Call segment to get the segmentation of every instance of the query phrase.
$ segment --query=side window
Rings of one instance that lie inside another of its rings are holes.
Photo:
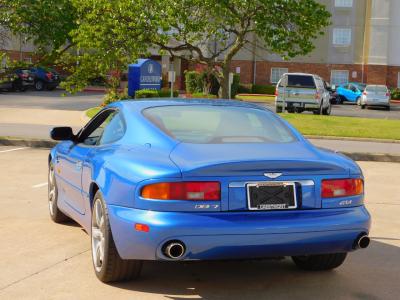
[[[125,124],[123,119],[121,115],[121,113],[117,112],[110,116],[111,118],[106,125],[104,129],[100,139],[98,143],[98,145],[102,145],[111,143],[118,140],[123,137],[123,136],[125,132]]]
[[[79,142],[84,144],[87,145],[93,145],[91,146],[98,144],[99,141],[107,124],[111,121],[116,112],[113,110],[106,110],[98,115],[89,123],[83,129],[79,136]]]

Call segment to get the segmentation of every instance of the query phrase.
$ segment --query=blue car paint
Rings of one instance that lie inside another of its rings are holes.
[[[350,90],[352,89],[345,88],[344,84],[343,86],[339,86],[336,90],[337,95],[344,97],[347,101],[352,102],[356,102],[358,98],[362,96],[362,92],[357,88],[357,90],[355,91]]]
[[[109,145],[99,146],[85,146],[68,141],[60,143],[50,151],[50,156],[56,170],[56,177],[59,193],[58,207],[90,232],[91,206],[94,184],[101,190],[108,207],[111,227],[115,243],[121,257],[127,259],[168,259],[159,251],[166,240],[179,239],[186,243],[187,250],[184,259],[203,259],[248,258],[279,255],[294,255],[352,251],[353,242],[360,233],[369,233],[370,217],[363,204],[364,195],[321,200],[321,179],[362,177],[362,172],[355,162],[345,156],[315,147],[300,135],[292,126],[288,126],[296,138],[295,142],[284,144],[184,144],[170,138],[144,117],[142,111],[149,107],[169,105],[230,105],[266,110],[256,105],[233,101],[181,100],[156,100],[152,101],[125,101],[114,103],[108,106],[120,110],[126,122],[126,132],[120,140]],[[247,211],[246,182],[267,180],[263,172],[283,172],[278,181],[293,181],[308,182],[301,189],[301,209],[290,211]],[[181,180],[217,180],[221,182],[221,201],[168,201],[144,199],[140,197],[140,189],[149,183]],[[134,226],[137,222],[150,225],[149,233],[135,231]],[[280,118],[271,112],[271,117]]]

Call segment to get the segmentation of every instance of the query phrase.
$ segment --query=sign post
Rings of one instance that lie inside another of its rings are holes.
[[[174,84],[176,79],[176,75],[175,71],[169,71],[168,74],[168,80],[170,84],[170,97],[173,98],[173,92]]]

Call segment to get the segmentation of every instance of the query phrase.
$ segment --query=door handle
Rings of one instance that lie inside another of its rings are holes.
[[[82,169],[83,163],[82,161],[78,161],[80,162],[76,162],[75,165],[75,169],[78,171]]]

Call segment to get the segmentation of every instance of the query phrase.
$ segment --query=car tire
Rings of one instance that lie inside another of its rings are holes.
[[[56,223],[64,223],[71,220],[71,219],[62,212],[60,210],[58,207],[58,190],[55,177],[54,166],[51,162],[49,165],[48,178],[48,197],[49,213],[52,220]]]
[[[36,81],[34,86],[35,90],[39,91],[43,91],[45,87],[45,83],[41,80],[38,80]]]
[[[315,271],[330,270],[339,267],[344,261],[348,253],[335,253],[333,254],[310,255],[308,256],[293,256],[292,259],[298,268],[303,269],[301,270]]]
[[[366,105],[364,104],[362,104],[360,105],[361,109],[365,109],[366,107]]]
[[[390,111],[391,109],[390,105],[389,107],[388,105],[386,108],[387,111]]]
[[[327,108],[323,108],[322,110],[322,114],[325,115],[329,115],[331,114],[332,104],[331,106],[330,101]]]
[[[276,113],[282,113],[283,110],[282,107],[280,107],[276,106],[275,109]]]
[[[138,260],[125,260],[120,257],[114,243],[109,220],[107,206],[100,191],[98,191],[94,197],[92,212],[91,229],[91,238],[92,260],[95,273],[98,279],[103,282],[108,282],[125,281],[135,279],[139,277],[142,269],[142,261]]]

